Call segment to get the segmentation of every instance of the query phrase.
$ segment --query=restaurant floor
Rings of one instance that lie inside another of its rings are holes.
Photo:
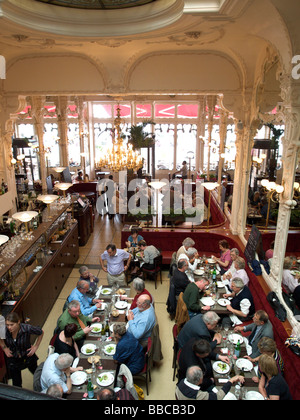
[[[117,217],[113,220],[106,216],[96,216],[94,230],[89,240],[85,246],[79,248],[79,258],[75,266],[66,282],[64,287],[52,309],[43,327],[44,333],[44,337],[37,353],[40,363],[46,359],[48,346],[58,319],[62,312],[62,309],[66,299],[75,286],[79,278],[78,268],[82,265],[87,265],[92,273],[100,278],[100,284],[107,284],[106,279],[106,274],[100,269],[99,260],[99,254],[103,252],[109,243],[115,243],[118,248],[121,242],[121,231],[123,226]],[[166,308],[166,302],[169,290],[169,284],[168,271],[163,271],[162,284],[158,281],[157,289],[155,291],[154,282],[146,281],[146,287],[154,297],[156,315],[158,319],[162,351],[164,357],[160,365],[154,366],[151,372],[151,377],[152,381],[149,385],[149,396],[146,395],[146,390],[144,380],[137,380],[134,382],[143,388],[146,400],[175,400],[175,388],[176,382],[172,380],[173,373],[172,369],[173,347],[172,329],[174,322],[170,320]],[[26,370],[22,372],[23,382],[23,388],[33,390],[33,378],[30,371]],[[132,295],[136,294],[132,290]]]

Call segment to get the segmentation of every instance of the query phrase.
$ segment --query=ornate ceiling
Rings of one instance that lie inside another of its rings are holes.
[[[157,0],[34,0],[36,1],[53,5],[73,8],[88,9],[101,9],[106,10],[115,9],[119,9],[138,6],[148,4]]]

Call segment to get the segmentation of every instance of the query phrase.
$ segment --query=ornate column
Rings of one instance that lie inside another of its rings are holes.
[[[296,83],[290,75],[284,75],[281,79],[282,97],[284,101],[280,114],[285,124],[285,131],[283,139],[282,137],[283,151],[282,161],[283,163],[283,172],[282,183],[284,190],[280,202],[277,222],[274,251],[271,273],[266,280],[271,288],[281,297],[282,293],[281,284],[283,268],[283,260],[284,260],[289,229],[291,210],[293,206],[293,189],[296,167],[298,162],[300,151],[300,82]],[[291,315],[290,322],[295,324],[300,330],[299,325]]]
[[[66,167],[69,165],[68,146],[68,96],[58,96],[55,102],[57,111],[58,125],[58,129],[60,140],[59,139],[60,157],[60,165]]]
[[[199,152],[197,157],[196,155],[196,166],[203,174],[204,168],[204,140],[205,136],[206,114],[206,96],[201,96],[199,100],[199,125],[198,136],[199,142],[198,141]]]
[[[43,193],[47,193],[47,186],[46,182],[47,172],[45,158],[44,139],[43,141],[44,135],[44,107],[46,98],[43,96],[34,96],[30,98],[31,106],[31,112],[33,120],[36,136],[37,134],[39,145],[39,156],[41,177],[42,189]]]
[[[228,112],[227,112],[222,109],[220,109],[220,114],[219,133],[220,139],[219,154],[218,175],[218,179],[217,181],[220,186],[218,189],[218,196],[219,202],[221,202],[222,182],[222,174],[224,162],[224,157],[220,156],[225,153],[225,146],[227,134],[227,126]]]
[[[208,117],[208,146],[207,167],[207,179],[209,182],[210,178],[210,164],[211,144],[212,137],[213,121],[214,113],[216,102],[216,97],[215,95],[211,95],[207,97]]]

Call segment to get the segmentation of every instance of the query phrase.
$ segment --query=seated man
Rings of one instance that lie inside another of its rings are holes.
[[[186,251],[186,253],[180,254],[178,258],[178,262],[183,259],[186,259],[188,263],[188,268],[186,272],[187,275],[190,281],[194,281],[194,276],[193,272],[197,269],[197,261],[198,253],[196,249],[192,247],[189,247]]]
[[[150,270],[154,268],[154,258],[155,258],[160,255],[160,253],[158,249],[152,245],[147,245],[146,241],[142,240],[138,244],[141,250],[142,261],[140,265],[140,267],[142,267]]]
[[[233,329],[237,332],[245,332],[252,331],[248,339],[249,344],[252,348],[252,353],[248,356],[244,356],[253,362],[257,361],[261,354],[258,347],[258,344],[261,338],[266,337],[273,339],[274,335],[273,334],[273,328],[268,316],[266,312],[262,310],[258,310],[254,315],[253,319],[254,323],[244,326],[237,326]]]
[[[224,324],[231,325],[232,322],[234,325],[248,320],[252,318],[255,312],[254,300],[250,291],[248,287],[244,285],[243,279],[236,278],[232,280],[231,289],[232,287],[232,293],[224,294],[224,298],[232,297],[231,304],[227,304],[227,310],[233,314],[229,318],[225,317],[222,322],[223,326]]]
[[[188,269],[188,264],[187,260],[183,259],[178,261],[177,268],[176,267],[173,273],[172,279],[175,289],[175,293],[177,300],[180,293],[185,291],[186,287],[190,284],[190,280],[188,278],[186,274],[186,270]]]
[[[202,296],[203,296],[203,292],[206,287],[209,283],[208,279],[204,278],[201,278],[201,279],[195,282],[191,282],[186,288],[183,295],[183,299],[187,307],[190,318],[191,318],[201,312],[202,309],[207,310],[211,308],[204,306],[201,305],[199,301]]]
[[[96,317],[92,319],[82,314],[80,308],[80,302],[74,300],[69,303],[67,308],[59,318],[57,325],[59,331],[63,331],[66,325],[73,323],[77,325],[77,331],[73,338],[76,342],[78,346],[79,350],[80,350],[86,337],[86,335],[90,333],[92,329],[89,325],[93,322],[99,322],[100,318]]]
[[[116,351],[113,357],[119,364],[125,364],[131,372],[133,376],[134,375],[142,371],[145,363],[145,355],[143,349],[141,345],[138,341],[131,333],[127,332],[125,324],[119,324],[115,323],[113,329],[113,334],[117,342]]]
[[[211,350],[211,346],[207,340],[195,338],[191,338],[183,347],[180,354],[179,359],[178,382],[185,378],[187,369],[191,366],[195,365],[200,367],[202,369],[204,378],[200,388],[202,390],[206,390],[210,388],[214,383],[212,368],[211,364],[211,360],[220,360],[226,363],[229,363],[229,359],[228,356],[223,356]]]
[[[204,340],[208,341],[211,347],[211,350],[214,350],[217,345],[221,343],[222,337],[220,333],[214,333],[214,329],[215,329],[220,319],[216,313],[212,311],[208,311],[207,313],[203,314],[199,314],[194,317],[187,322],[183,327],[180,332],[178,336],[178,344],[181,349],[191,338],[205,339]]]
[[[283,269],[282,280],[282,284],[285,288],[288,293],[292,295],[298,308],[300,309],[300,292],[299,275],[293,276],[290,270],[291,270],[292,266],[292,260],[288,257],[287,256],[284,260]]]
[[[148,295],[141,295],[137,301],[137,307],[132,310],[129,310],[127,317],[128,321],[128,332],[132,334],[142,344],[143,348],[147,346],[148,338],[151,334],[156,322],[156,318],[154,309],[151,303]]]
[[[73,358],[70,354],[64,353],[60,355],[57,353],[52,353],[46,360],[43,367],[40,381],[42,393],[46,393],[48,388],[53,385],[57,384],[62,387],[63,393],[68,394],[72,393],[72,382],[70,377],[71,373],[71,366],[73,362]]]
[[[86,316],[90,315],[91,314],[101,307],[101,301],[98,299],[93,299],[87,296],[88,290],[89,292],[90,287],[88,282],[84,280],[79,280],[77,284],[77,286],[71,293],[68,298],[68,302],[70,302],[74,300],[77,300],[80,304],[81,313]]]
[[[107,272],[107,280],[109,285],[113,286],[115,283],[117,287],[121,287],[126,285],[125,272],[130,265],[131,258],[131,254],[121,249],[117,249],[114,244],[109,244],[106,248],[106,250],[101,254],[100,259],[100,263],[103,271]],[[107,262],[107,267],[104,266],[104,260],[108,261]],[[125,260],[127,261],[125,267],[124,264]]]
[[[99,280],[99,279],[89,272],[89,270],[87,266],[82,266],[79,268],[80,278],[79,280],[83,280],[88,281],[89,285],[89,290],[88,294],[93,296],[98,286]]]
[[[175,392],[177,400],[222,400],[225,396],[230,390],[233,383],[239,382],[244,383],[245,378],[237,375],[228,380],[217,393],[213,392],[202,391],[200,387],[202,383],[203,379],[203,372],[199,366],[192,366],[187,369],[186,378],[180,381],[176,388]]]

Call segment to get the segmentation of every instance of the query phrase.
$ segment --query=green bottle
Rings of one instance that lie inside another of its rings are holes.
[[[105,336],[108,338],[110,335],[110,331],[108,322],[106,319],[105,332]]]
[[[240,356],[241,350],[241,346],[240,341],[239,339],[238,341],[235,348],[235,355],[238,359]]]
[[[212,279],[215,283],[216,279],[216,275],[217,273],[216,274],[216,269],[214,266],[212,274]]]
[[[88,399],[93,399],[94,397],[94,390],[92,382],[90,377],[88,378],[87,391],[88,395]]]

